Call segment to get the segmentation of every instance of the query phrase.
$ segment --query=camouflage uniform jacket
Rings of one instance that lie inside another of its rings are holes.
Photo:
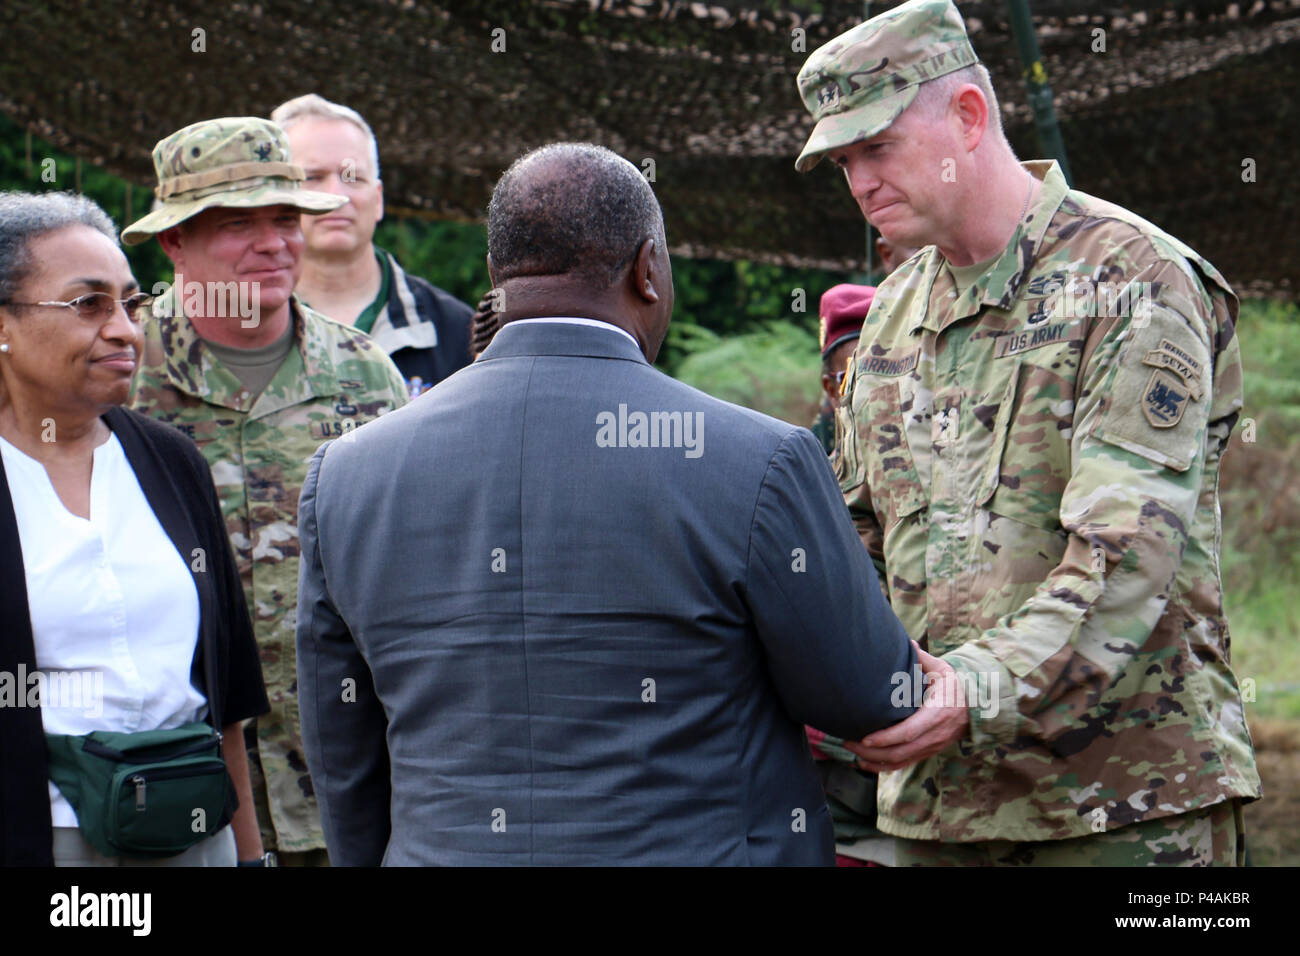
[[[1229,640],[1219,572],[1218,468],[1242,403],[1236,298],[1217,271],[1188,247],[1128,211],[1069,188],[1054,162],[1024,164],[1044,185],[1003,254],[959,299],[945,260],[931,246],[881,284],[853,359],[839,419],[841,486],[865,544],[884,573],[892,605],[911,636],[948,661],[985,701],[972,701],[970,736],[918,765],[880,777],[879,827],[899,837],[951,841],[1064,839],[1202,808],[1230,798],[1259,796],[1259,781],[1237,681],[1228,664]],[[1127,289],[1131,308],[1105,290]]]
[[[148,325],[141,368],[134,385],[132,407],[180,429],[197,443],[213,473],[254,625],[271,711],[256,723],[261,774],[251,767],[259,819],[267,847],[293,853],[324,847],[318,812],[302,749],[297,698],[295,634],[299,555],[297,504],[309,460],[321,443],[407,403],[405,387],[398,369],[366,335],[292,302],[296,344],[263,392],[254,399],[231,371],[221,366],[183,315],[174,315],[171,293],[156,300],[153,320]],[[267,807],[274,832],[268,832]]]
[[[829,398],[823,395],[817,414],[809,428],[820,443],[828,456],[833,456],[835,445],[835,417],[834,408]]]

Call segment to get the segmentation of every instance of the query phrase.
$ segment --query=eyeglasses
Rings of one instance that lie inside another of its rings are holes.
[[[837,387],[842,385],[844,379],[846,374],[846,370],[842,370],[835,373],[834,380]]]
[[[28,306],[65,307],[73,309],[83,320],[104,323],[111,317],[115,306],[121,304],[131,322],[140,323],[144,318],[144,312],[153,302],[154,296],[140,291],[124,299],[116,299],[104,292],[92,292],[68,301],[44,301],[33,303],[11,302],[5,304],[20,306]]]

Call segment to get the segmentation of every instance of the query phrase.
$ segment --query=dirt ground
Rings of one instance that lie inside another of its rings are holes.
[[[1262,799],[1245,807],[1243,815],[1250,864],[1257,866],[1300,866],[1300,722],[1273,720],[1252,721],[1251,728],[1264,795]]]

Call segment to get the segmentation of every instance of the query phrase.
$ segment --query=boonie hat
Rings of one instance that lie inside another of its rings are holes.
[[[158,180],[155,209],[122,231],[122,243],[136,245],[212,207],[250,208],[285,204],[294,206],[309,214],[321,214],[335,209],[349,201],[345,197],[302,189],[299,184],[306,178],[302,168],[292,163],[287,136],[279,125],[258,117],[228,117],[197,122],[170,135],[155,145],[152,156]]]

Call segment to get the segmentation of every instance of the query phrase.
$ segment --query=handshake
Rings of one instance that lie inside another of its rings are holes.
[[[860,741],[845,741],[842,745],[856,756],[856,764],[860,769],[878,773],[903,769],[940,752],[969,734],[970,720],[966,689],[957,671],[945,661],[927,653],[913,642],[927,689],[920,707],[909,717],[899,723],[868,735]]]

